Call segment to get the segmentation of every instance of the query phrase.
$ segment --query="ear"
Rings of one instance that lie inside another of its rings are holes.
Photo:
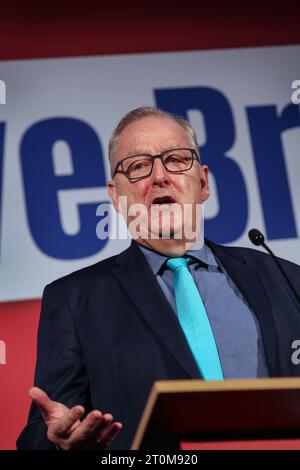
[[[209,181],[208,176],[209,170],[207,165],[202,165],[201,168],[201,175],[200,180],[202,191],[202,202],[206,201],[208,198],[210,194]]]
[[[113,203],[115,210],[119,213],[121,213],[122,212],[121,207],[119,201],[119,196],[116,187],[115,182],[114,184],[113,180],[109,180],[108,183],[107,188],[108,186],[108,193]]]

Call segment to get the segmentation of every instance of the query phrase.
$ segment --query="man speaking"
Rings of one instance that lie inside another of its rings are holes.
[[[178,117],[154,108],[144,107],[129,112],[119,123],[110,140],[109,151],[112,178],[107,185],[115,210],[122,212],[133,239],[130,247],[122,253],[64,277],[47,286],[44,291],[39,329],[35,386],[29,391],[33,401],[27,425],[18,440],[18,449],[100,449],[109,446],[113,449],[129,448],[152,385],[156,380],[181,379],[224,380],[231,378],[248,378],[290,376],[300,376],[300,366],[292,362],[292,343],[300,337],[300,313],[294,298],[277,267],[269,256],[251,249],[223,247],[203,238],[202,206],[209,196],[208,166],[202,165],[195,133],[189,123]],[[281,260],[282,266],[296,289],[300,288],[300,268],[295,264]]]

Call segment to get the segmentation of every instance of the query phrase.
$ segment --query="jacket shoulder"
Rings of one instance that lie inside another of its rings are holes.
[[[45,287],[45,291],[50,289],[51,290],[70,288],[78,286],[93,285],[95,281],[99,281],[100,278],[104,281],[110,279],[113,271],[114,266],[119,256],[130,250],[130,246],[128,249],[120,253],[100,261],[96,263],[77,270],[55,280],[50,283]]]
[[[270,255],[257,249],[250,248],[246,247],[234,246],[227,246],[211,243],[213,242],[208,242],[208,243],[216,254],[220,253],[225,256],[232,256],[236,257],[241,258],[246,262],[253,265],[260,265],[269,266],[269,264],[274,265],[274,261]],[[300,266],[293,262],[279,257],[275,255],[275,256],[283,266],[294,271],[298,271],[300,274]]]

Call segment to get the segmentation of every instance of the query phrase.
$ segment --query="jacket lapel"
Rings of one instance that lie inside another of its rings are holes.
[[[138,247],[136,242],[132,242],[130,247],[116,257],[114,268],[114,274],[120,283],[129,299],[135,306],[140,315],[144,318],[154,334],[159,340],[169,351],[178,362],[189,378],[201,378],[200,374],[177,318],[165,297],[155,277],[144,256]]]
[[[218,245],[206,240],[206,242],[229,274],[231,278],[245,298],[256,316],[260,326],[265,349],[266,358],[269,369],[270,377],[281,376],[279,361],[277,335],[273,316],[270,304],[261,280],[257,271],[248,264],[246,258],[235,254],[229,247],[225,247]]]

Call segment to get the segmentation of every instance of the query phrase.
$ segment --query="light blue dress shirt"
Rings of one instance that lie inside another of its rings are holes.
[[[202,248],[190,250],[186,254],[195,261],[188,266],[204,303],[212,328],[220,357],[224,378],[248,378],[269,377],[260,327],[255,315],[238,289],[208,246],[204,244]],[[165,296],[177,315],[173,284],[173,272],[166,265],[167,257],[143,246],[138,245],[150,266]]]

